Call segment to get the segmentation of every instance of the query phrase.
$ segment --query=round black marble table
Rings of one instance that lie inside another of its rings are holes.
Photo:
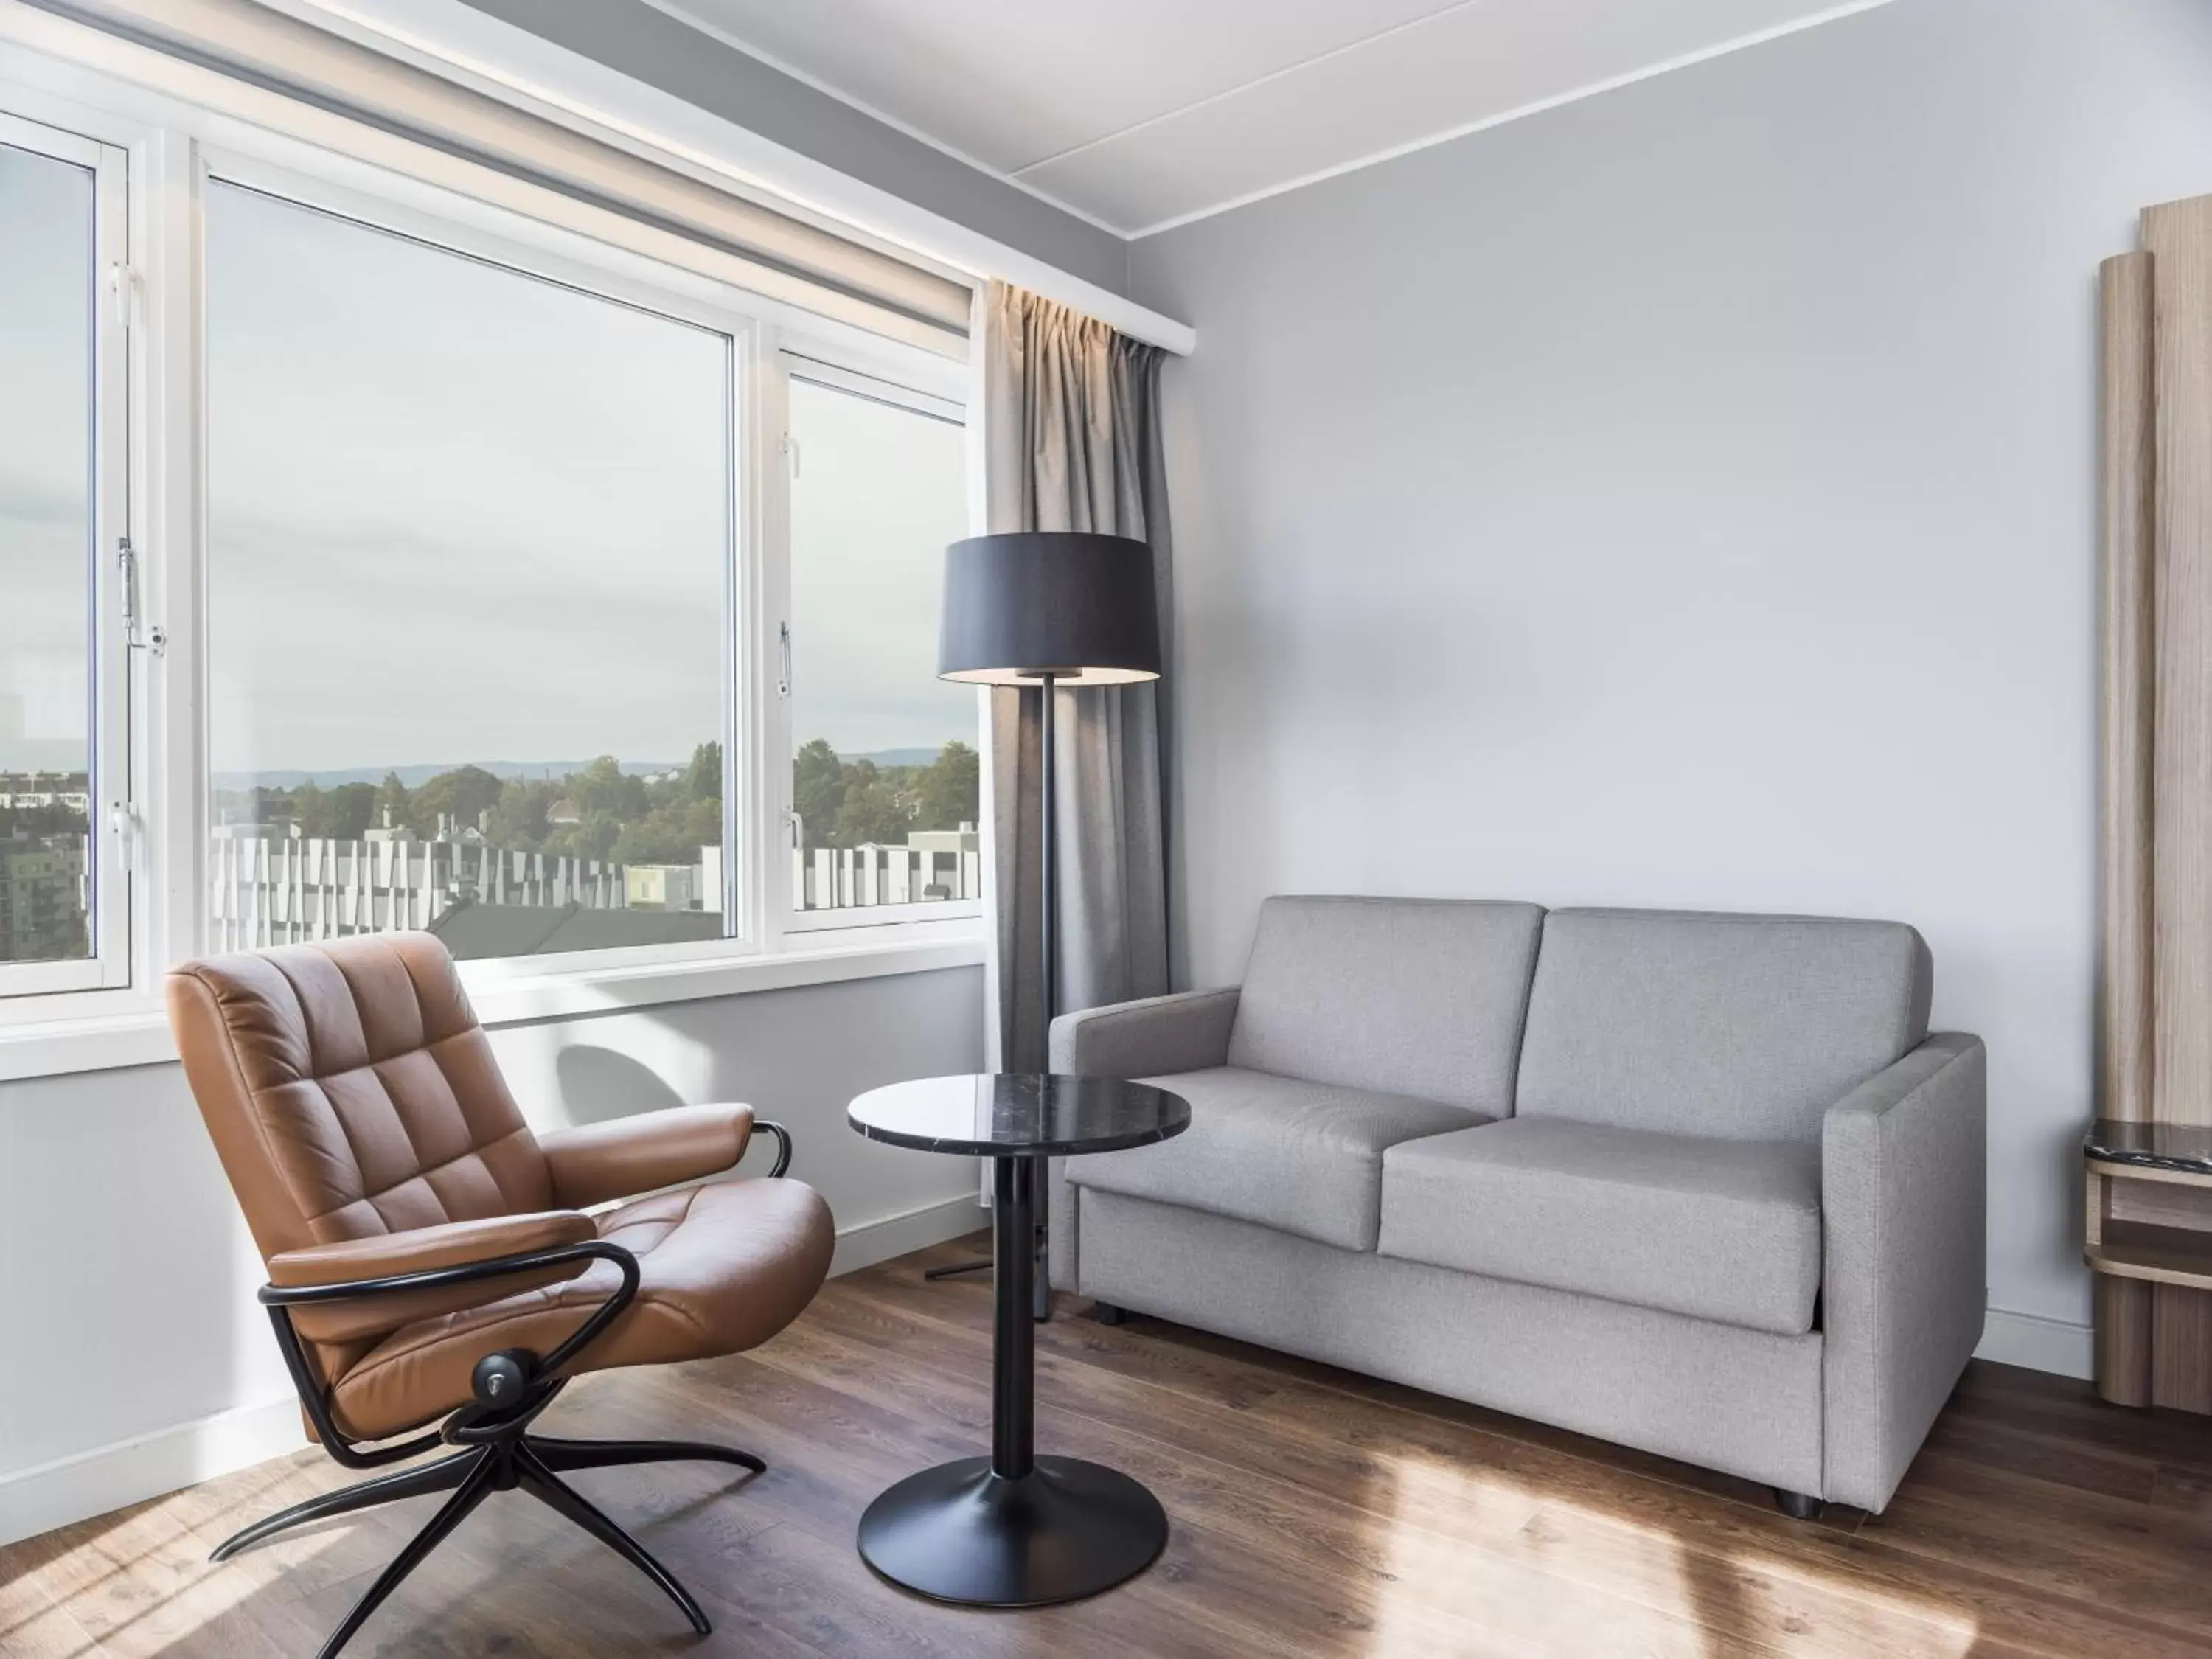
[[[848,1110],[850,1125],[863,1136],[890,1145],[992,1159],[994,1167],[994,1349],[992,1454],[928,1468],[893,1486],[872,1501],[860,1522],[858,1543],[864,1559],[886,1578],[939,1601],[975,1605],[1022,1607],[1071,1601],[1103,1590],[1145,1570],[1165,1546],[1165,1511],[1146,1486],[1121,1473],[1081,1460],[1036,1454],[1034,1444],[1034,1218],[1049,1157],[1119,1150],[1164,1140],[1188,1127],[1191,1109],[1181,1097],[1134,1082],[1048,1075],[1001,1074],[945,1077],[896,1084],[858,1097]]]

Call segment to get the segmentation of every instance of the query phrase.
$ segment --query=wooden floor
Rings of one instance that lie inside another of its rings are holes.
[[[1091,1602],[1030,1613],[964,1613],[921,1601],[878,1582],[856,1559],[852,1532],[866,1500],[915,1468],[983,1449],[988,1427],[988,1285],[981,1278],[925,1285],[919,1267],[963,1254],[950,1246],[835,1281],[799,1324],[755,1354],[676,1370],[586,1379],[553,1408],[549,1433],[721,1437],[767,1456],[765,1477],[691,1466],[582,1475],[583,1485],[690,1584],[717,1625],[701,1640],[643,1577],[520,1495],[496,1496],[402,1589],[348,1650],[368,1656],[2201,1656],[2212,1653],[2212,1421],[2102,1407],[2084,1384],[1976,1363],[1887,1514],[1877,1519],[1832,1508],[1815,1523],[1790,1522],[1750,1485],[1139,1317],[1109,1330],[1071,1304],[1040,1334],[1040,1444],[1131,1471],[1164,1500],[1175,1532],[1151,1573]],[[177,1659],[303,1659],[428,1511],[429,1500],[325,1524],[213,1568],[204,1556],[221,1536],[265,1511],[343,1481],[328,1461],[307,1451],[0,1552],[0,1653],[11,1659],[167,1655]]]

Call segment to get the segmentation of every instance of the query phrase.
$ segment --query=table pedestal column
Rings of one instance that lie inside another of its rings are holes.
[[[902,1480],[876,1498],[860,1522],[859,1547],[866,1561],[884,1577],[937,1600],[1014,1607],[1066,1601],[1103,1591],[1144,1570],[1164,1547],[1166,1514],[1148,1490],[1130,1477],[1091,1462],[1034,1453],[1034,1213],[1046,1166],[1043,1158],[1024,1156],[994,1159],[994,1322],[992,1455],[941,1465]]]

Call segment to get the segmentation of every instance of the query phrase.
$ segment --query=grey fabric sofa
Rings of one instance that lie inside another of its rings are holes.
[[[1054,1071],[1150,1079],[1191,1100],[1191,1128],[1165,1144],[1066,1161],[1054,1175],[1052,1282],[1073,1292],[1768,1483],[1794,1513],[1822,1499],[1883,1509],[1982,1334],[1984,1294],[1984,1050],[1977,1037],[1928,1032],[1931,962],[1917,932],[1897,923],[1815,918],[1543,908],[1528,904],[1278,896],[1265,904],[1243,987],[1173,995],[1062,1016],[1052,1028]]]

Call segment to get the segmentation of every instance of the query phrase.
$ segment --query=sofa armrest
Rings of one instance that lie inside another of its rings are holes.
[[[475,1218],[296,1249],[272,1255],[266,1261],[270,1285],[281,1291],[360,1283],[430,1273],[586,1243],[598,1237],[591,1218],[563,1210]],[[292,1316],[295,1329],[311,1341],[337,1343],[378,1336],[418,1320],[457,1311],[575,1278],[592,1265],[586,1259],[538,1267],[471,1283],[433,1288],[401,1290],[295,1307]]]
[[[1986,1305],[1986,1059],[1978,1037],[1939,1032],[1829,1109],[1823,1124],[1822,1163],[1825,1490],[1820,1496],[1878,1512],[1885,1506],[1981,1337]]]
[[[1240,994],[1238,987],[1177,994],[1120,1003],[1060,1016],[1051,1023],[1048,1068],[1059,1074],[1130,1079],[1203,1070],[1224,1065]],[[1048,1279],[1055,1289],[1075,1289],[1080,1219],[1066,1178],[1066,1159],[1053,1159],[1048,1181],[1049,1242]]]
[[[714,1104],[657,1109],[550,1133],[539,1138],[556,1201],[568,1208],[584,1208],[720,1173],[732,1168],[744,1155],[754,1124],[751,1108],[742,1104]]]
[[[1200,1070],[1224,1065],[1239,995],[1237,987],[1221,989],[1182,993],[1107,1006],[1060,1016],[1051,1024],[1049,1069],[1060,1074],[1129,1079]]]

